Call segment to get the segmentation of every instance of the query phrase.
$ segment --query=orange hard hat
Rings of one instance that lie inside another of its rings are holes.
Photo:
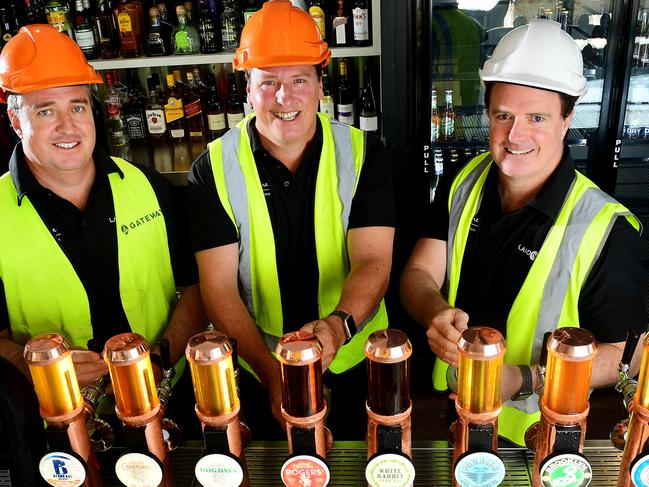
[[[35,24],[22,27],[19,31],[4,47],[0,55],[0,88],[6,91],[16,93],[27,93],[47,88],[98,83],[103,83],[102,78],[87,62],[78,45],[70,38],[49,25]]]
[[[316,65],[327,66],[330,60],[331,52],[326,42],[322,40],[318,26],[308,13],[294,6],[287,0],[271,0],[264,3],[262,8],[251,16],[245,25],[241,34],[240,45],[234,56],[233,63],[236,70],[264,67],[299,65]]]

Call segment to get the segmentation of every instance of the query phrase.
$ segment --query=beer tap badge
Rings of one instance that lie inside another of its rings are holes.
[[[635,487],[649,487],[649,454],[644,456],[640,456],[633,464],[631,471],[631,481]]]
[[[49,485],[57,487],[78,487],[82,486],[86,478],[86,471],[83,463],[77,458],[68,453],[58,452],[51,452],[44,456],[39,463],[39,471],[41,476]]]
[[[575,452],[573,453],[561,453],[550,456],[543,464],[540,471],[541,480],[543,487],[586,487],[590,484],[592,477],[592,469],[587,459],[582,455]]]
[[[325,462],[321,459],[315,456],[307,455],[298,455],[289,458],[283,465],[281,469],[281,479],[286,487],[324,487],[329,484],[330,476],[329,470]]]

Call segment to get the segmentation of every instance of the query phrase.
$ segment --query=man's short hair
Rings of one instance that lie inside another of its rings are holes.
[[[561,114],[564,119],[568,117],[573,110],[575,105],[578,98],[577,96],[573,96],[560,92],[552,90],[544,90],[550,92],[557,93],[560,98],[561,110]],[[485,106],[489,109],[491,94],[494,85],[498,81],[486,81],[485,84]]]
[[[5,94],[6,94],[7,106],[8,110],[18,113],[22,107],[22,95],[15,93],[6,91]]]

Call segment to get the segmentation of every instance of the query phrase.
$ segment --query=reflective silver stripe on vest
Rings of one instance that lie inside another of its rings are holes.
[[[252,288],[250,246],[250,226],[248,208],[248,201],[245,178],[239,162],[238,153],[241,133],[239,128],[233,128],[222,137],[222,158],[227,194],[239,233],[239,276],[245,305],[252,318],[256,320],[255,315]],[[336,164],[338,176],[338,193],[343,209],[341,217],[345,235],[347,235],[349,220],[349,215],[356,184],[356,174],[349,127],[332,119],[331,126],[334,141]],[[260,333],[269,350],[274,351],[280,338],[266,332],[258,326]],[[371,318],[368,318],[358,327],[359,331]],[[379,310],[378,306],[372,316]]]
[[[494,159],[488,154],[465,178],[456,188],[452,199],[449,217],[449,223],[447,247],[447,284],[449,279],[451,270],[453,249],[455,237],[464,206],[473,188],[480,176],[486,168]],[[482,198],[484,191],[481,191],[476,209],[480,207]]]
[[[240,129],[234,127],[222,137],[222,157],[225,181],[229,200],[234,216],[239,235],[239,277],[242,282],[249,284],[242,286],[243,300],[253,320],[255,319],[251,281],[250,232],[247,190],[243,173],[238,161],[238,151],[240,139]]]

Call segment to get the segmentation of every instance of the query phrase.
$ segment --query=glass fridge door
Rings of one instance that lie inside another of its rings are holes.
[[[612,0],[554,0],[550,1],[526,0],[431,0],[427,14],[431,27],[428,35],[430,71],[429,95],[431,124],[429,153],[424,152],[424,170],[429,176],[429,199],[433,200],[439,176],[453,165],[488,149],[488,121],[484,101],[484,87],[479,80],[479,70],[486,59],[490,57],[499,41],[514,28],[537,18],[545,18],[557,21],[575,40],[581,50],[584,62],[584,74],[588,81],[588,92],[577,104],[571,126],[567,135],[567,141],[578,168],[583,171],[593,156],[605,93],[605,72],[611,16]]]

